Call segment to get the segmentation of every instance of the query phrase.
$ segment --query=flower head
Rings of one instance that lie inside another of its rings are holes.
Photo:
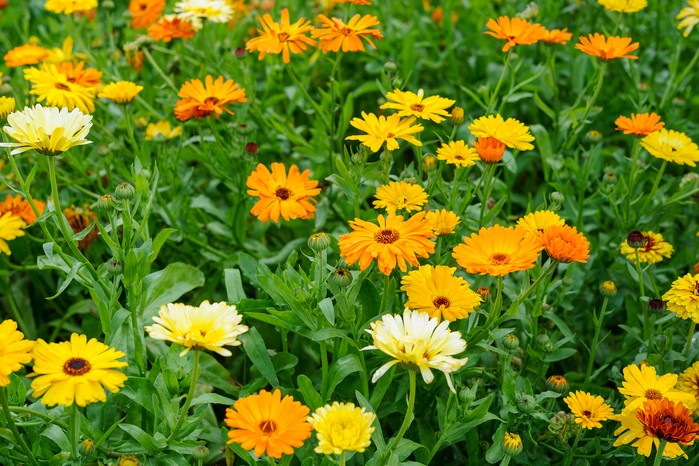
[[[180,136],[182,133],[182,126],[177,126],[173,127],[168,120],[162,120],[157,122],[148,124],[146,128],[146,140],[157,140],[158,138],[171,139]]]
[[[371,443],[371,435],[374,430],[373,423],[376,419],[376,415],[371,412],[366,412],[364,408],[357,407],[352,403],[341,403],[335,402],[331,405],[326,405],[317,409],[310,419],[318,439],[318,445],[314,451],[328,455],[333,454],[341,454],[346,451],[352,451],[363,452]]]
[[[0,202],[0,215],[8,212],[12,215],[21,218],[25,223],[30,224],[36,220],[36,216],[28,201],[19,194],[15,196],[8,194],[4,201]],[[44,203],[34,199],[34,203],[41,216],[45,207]]]
[[[693,412],[695,416],[699,415],[699,361],[697,361],[679,375],[676,387],[679,390],[689,394],[693,395],[695,399]]]
[[[503,119],[503,117],[498,114],[485,116],[476,119],[469,127],[469,129],[473,135],[479,138],[492,138],[496,139],[511,149],[526,150],[531,150],[535,147],[529,143],[535,139],[529,131],[528,127],[514,118]]]
[[[10,97],[0,96],[0,120],[6,119],[9,114],[15,111],[16,102],[14,98]]]
[[[647,0],[598,0],[598,3],[603,6],[606,10],[624,13],[632,13],[637,12],[645,8],[648,4]]]
[[[38,63],[48,56],[50,52],[46,49],[38,45],[32,44],[28,44],[24,45],[18,46],[10,50],[4,55],[4,60],[7,67],[17,67],[27,65],[33,65]]]
[[[363,15],[357,14],[352,17],[346,25],[341,18],[334,18],[330,19],[319,13],[318,18],[324,27],[311,30],[312,37],[320,40],[318,46],[324,53],[331,52],[336,52],[340,50],[344,52],[351,52],[366,51],[362,39],[375,48],[372,38],[380,40],[384,37],[379,30],[373,28],[380,25],[377,17],[370,15]]]
[[[663,295],[662,299],[667,303],[667,307],[670,312],[676,313],[679,318],[686,319],[692,319],[693,322],[699,323],[699,274],[693,275],[689,273],[684,276],[677,278],[672,284],[670,290]]]
[[[124,105],[133,101],[138,94],[143,90],[143,86],[137,85],[135,83],[127,81],[120,81],[118,82],[114,82],[107,85],[103,88],[99,95],[100,98],[105,98],[114,102],[115,103]]]
[[[34,343],[33,341],[24,339],[24,334],[17,330],[17,323],[12,320],[5,320],[0,325],[0,340],[2,343],[2,350],[0,350],[0,387],[4,387],[10,384],[9,376],[13,373],[20,370],[23,364],[29,363],[32,358],[31,354]],[[1,229],[0,231],[0,238],[2,238]],[[0,217],[0,226],[2,221]]]
[[[30,94],[37,96],[37,100],[41,102],[45,101],[48,106],[57,107],[64,107],[68,110],[77,109],[86,114],[94,112],[95,108],[94,103],[94,93],[93,89],[84,86],[72,80],[58,69],[57,65],[49,64],[44,64],[39,68],[29,68],[24,71],[25,79],[33,84]]]
[[[148,27],[147,35],[156,41],[169,42],[176,38],[189,39],[196,35],[197,29],[194,22],[183,19],[176,15],[166,15],[159,20]]]
[[[606,61],[619,58],[637,59],[639,57],[628,54],[638,49],[639,43],[631,43],[632,39],[628,37],[609,36],[608,38],[603,35],[595,32],[587,37],[581,36],[579,38],[580,43],[576,44],[575,48],[587,54],[601,59]]]
[[[413,136],[425,128],[419,124],[412,126],[416,118],[401,119],[398,114],[393,114],[388,117],[382,115],[378,117],[372,113],[368,114],[362,111],[362,118],[353,118],[349,123],[354,127],[366,133],[365,135],[355,135],[346,137],[347,140],[358,140],[364,145],[368,147],[374,152],[379,151],[385,142],[387,150],[395,150],[400,148],[396,139],[403,139],[417,146],[422,146],[422,143]]]
[[[463,140],[458,140],[456,141],[450,141],[446,144],[442,144],[437,150],[437,157],[439,160],[443,160],[458,167],[469,167],[474,165],[479,158],[477,150],[468,146]]]
[[[73,205],[69,208],[64,209],[63,213],[69,225],[75,234],[81,233],[87,229],[91,229],[78,243],[79,250],[86,251],[92,243],[98,239],[98,229],[93,227],[98,218],[95,212],[91,208],[89,204],[85,204],[81,207],[77,207]]]
[[[292,165],[287,175],[285,165],[276,162],[271,165],[271,172],[262,164],[258,164],[256,168],[249,176],[246,183],[248,188],[247,193],[252,196],[260,198],[250,212],[264,222],[271,220],[278,222],[281,215],[287,221],[293,219],[306,219],[313,218],[316,209],[314,205],[315,201],[312,196],[319,194],[318,181],[309,179],[310,170],[305,170],[300,173],[297,165]]]
[[[537,236],[548,229],[553,226],[561,226],[565,225],[565,221],[560,216],[554,212],[549,210],[534,211],[520,218],[517,222],[517,227],[525,230],[531,235]]]
[[[666,398],[672,401],[691,405],[693,401],[693,395],[682,392],[675,388],[678,378],[677,374],[667,374],[658,376],[654,367],[643,364],[639,367],[636,363],[625,367],[623,371],[624,379],[622,386],[617,390],[626,398],[624,403],[625,405],[622,415],[626,412],[638,409],[645,401],[654,400],[659,400]]]
[[[641,114],[631,114],[631,118],[624,116],[619,116],[615,122],[617,131],[623,131],[624,134],[630,134],[641,137],[646,136],[663,128],[664,122],[660,121],[661,117],[655,113],[643,113]]]
[[[302,446],[311,435],[312,426],[308,421],[309,408],[288,395],[281,397],[280,389],[276,389],[271,393],[264,390],[257,394],[238,399],[232,408],[227,409],[225,422],[231,429],[227,435],[230,439],[227,443],[239,443],[244,450],[254,450],[254,454],[258,457],[265,453],[270,457],[279,459],[284,454],[293,454],[294,449]]]
[[[641,263],[647,263],[654,264],[671,257],[674,249],[672,245],[665,241],[662,234],[656,233],[652,231],[641,232],[643,239],[643,245],[638,248],[631,247],[626,239],[620,246],[620,253],[626,256],[627,260],[636,261],[636,250],[638,250],[638,258]]]
[[[225,302],[211,303],[204,301],[198,307],[186,305],[181,303],[170,303],[161,307],[158,316],[152,318],[155,324],[145,327],[146,332],[154,339],[171,341],[185,347],[180,354],[180,358],[192,349],[204,349],[215,352],[223,356],[232,356],[232,352],[224,346],[238,346],[242,343],[237,338],[248,331],[248,327],[241,324],[242,318],[234,305],[229,305]]]
[[[20,217],[16,216],[9,212],[4,213],[0,212],[0,253],[3,253],[7,255],[11,255],[11,251],[7,242],[25,235],[24,231],[22,229],[27,225]]]
[[[437,95],[434,96],[424,97],[424,92],[421,88],[417,94],[409,91],[402,91],[396,88],[393,92],[388,92],[386,97],[390,101],[379,107],[382,109],[391,109],[398,110],[397,115],[401,117],[414,117],[422,119],[434,121],[436,123],[440,123],[451,116],[447,109],[455,104],[455,100],[448,99]]]
[[[98,0],[46,0],[44,7],[46,10],[55,13],[71,14],[78,12],[83,12],[95,9],[98,7]]]
[[[493,19],[489,19],[485,27],[491,30],[484,33],[500,39],[507,41],[501,50],[506,53],[511,48],[517,45],[531,45],[542,39],[546,33],[546,29],[539,24],[533,24],[521,18],[510,18],[506,16],[500,16],[497,21]]]
[[[685,164],[694,167],[699,160],[699,146],[695,143],[684,133],[663,128],[646,136],[641,140],[641,144],[652,156],[678,164]]]
[[[562,375],[552,375],[547,378],[546,383],[546,389],[560,393],[564,393],[568,391],[569,387],[567,379]]]
[[[541,41],[552,44],[565,44],[572,39],[572,33],[568,32],[566,27],[563,29],[558,29],[546,30],[542,36]]]
[[[175,11],[182,19],[190,21],[196,21],[204,19],[216,23],[227,23],[233,18],[233,7],[225,0],[181,0],[175,4]]]
[[[262,60],[266,54],[282,54],[283,62],[287,64],[290,63],[290,53],[298,54],[302,53],[306,50],[308,46],[316,46],[316,41],[305,35],[313,30],[313,26],[303,17],[291,25],[290,21],[288,8],[284,8],[281,13],[281,19],[280,23],[276,23],[268,13],[264,14],[260,21],[262,28],[257,30],[260,36],[249,40],[246,45],[246,50],[251,52],[256,51],[260,53],[259,60]]]
[[[101,84],[100,80],[103,73],[95,68],[85,68],[85,62],[81,61],[80,62],[67,61],[55,64],[57,72],[65,76],[67,81],[88,89],[95,95],[97,91],[97,87]]]
[[[699,22],[699,0],[687,0],[687,7],[683,8],[675,18],[682,20],[677,24],[677,29],[685,29],[683,35],[686,39],[694,28]]]
[[[547,253],[552,259],[564,262],[577,262],[586,263],[590,255],[589,246],[589,242],[585,237],[582,232],[577,232],[576,227],[572,227],[567,225],[554,225],[542,232],[539,237]]]
[[[425,218],[432,223],[433,233],[437,236],[441,236],[453,233],[456,227],[460,222],[460,219],[454,212],[444,209],[433,211],[427,212]]]
[[[506,455],[512,456],[516,456],[522,451],[523,447],[523,443],[521,438],[518,434],[510,432],[504,432],[503,439],[502,448]]]
[[[147,27],[156,21],[162,14],[165,7],[166,0],[130,0],[128,10],[131,14],[131,27],[137,29]]]
[[[435,379],[430,369],[435,369],[444,373],[450,390],[456,393],[449,374],[459,369],[467,363],[468,358],[459,359],[452,357],[466,350],[466,343],[461,337],[461,332],[453,332],[448,329],[449,321],[444,320],[440,323],[436,318],[431,318],[428,314],[406,309],[403,316],[386,314],[380,320],[371,322],[371,329],[366,329],[373,339],[373,344],[362,349],[377,349],[394,358],[379,368],[372,377],[372,382],[376,382],[381,377],[394,365],[400,363],[406,364],[420,370],[425,383],[430,383]]]
[[[178,94],[181,99],[176,103],[174,112],[177,119],[184,122],[190,118],[201,119],[211,115],[217,118],[224,110],[230,114],[235,114],[227,106],[234,103],[244,103],[248,101],[245,95],[245,89],[240,88],[239,84],[230,79],[224,81],[224,77],[220,76],[214,81],[210,74],[205,79],[205,84],[198,79],[193,79],[183,84]]]
[[[595,396],[589,393],[582,391],[575,391],[563,400],[575,416],[575,420],[576,424],[581,424],[582,427],[590,430],[603,427],[600,421],[608,420],[614,416],[614,412],[612,408],[606,404],[601,396]]]
[[[388,185],[382,185],[377,188],[373,205],[375,209],[382,208],[386,209],[387,214],[395,214],[399,210],[404,210],[407,212],[421,210],[422,206],[427,203],[428,196],[424,189],[420,185],[403,181],[390,181]]]
[[[501,161],[506,147],[504,143],[493,137],[479,137],[473,144],[474,148],[482,161],[489,164],[497,163]]]

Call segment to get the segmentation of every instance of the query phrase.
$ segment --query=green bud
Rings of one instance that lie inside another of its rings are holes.
[[[469,387],[465,387],[460,390],[459,395],[459,399],[464,403],[469,406],[476,398],[476,394],[474,390]]]
[[[107,271],[110,275],[115,276],[121,274],[123,271],[123,263],[115,258],[112,258],[108,260],[107,265]]]
[[[108,212],[112,210],[116,205],[116,201],[114,196],[110,194],[103,194],[98,200],[95,207],[95,210],[104,212]]]
[[[136,191],[134,186],[127,182],[123,182],[118,185],[115,191],[115,195],[117,200],[130,200],[135,197]]]
[[[209,456],[209,449],[204,445],[198,445],[194,450],[192,454],[192,456],[194,459],[199,461],[204,460]]]
[[[548,336],[548,335],[542,333],[538,335],[536,339],[536,343],[542,351],[547,353],[553,350],[553,345]]]
[[[308,239],[307,243],[310,249],[316,252],[321,252],[331,246],[331,237],[327,233],[323,232],[319,232],[311,235]]]
[[[84,439],[79,446],[79,453],[83,456],[90,456],[93,452],[95,448],[95,442],[91,439]]]
[[[351,272],[347,268],[339,267],[330,275],[329,282],[341,288],[344,288],[348,286],[352,283],[353,279]]]
[[[511,351],[516,349],[519,347],[520,341],[518,337],[513,333],[510,333],[505,335],[502,339],[502,343],[505,348]]]
[[[530,413],[534,411],[537,407],[537,403],[533,396],[523,393],[516,396],[516,405],[518,410],[523,413]]]
[[[70,452],[64,452],[66,451],[58,453],[51,458],[50,459],[48,463],[48,466],[63,466],[63,465],[68,463],[70,458],[71,454]]]

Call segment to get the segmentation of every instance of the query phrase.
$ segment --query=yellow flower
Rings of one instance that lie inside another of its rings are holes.
[[[182,126],[178,126],[172,127],[169,121],[165,120],[162,120],[155,123],[149,123],[146,128],[146,140],[155,140],[161,137],[165,139],[171,139],[180,136],[182,133]]]
[[[589,393],[582,391],[575,391],[563,400],[575,416],[575,422],[585,428],[590,430],[603,427],[600,421],[605,421],[614,417],[614,412],[612,408],[606,404],[601,396],[595,396]]]
[[[143,90],[143,86],[137,85],[135,83],[127,81],[120,81],[111,83],[105,86],[100,93],[98,97],[108,99],[118,104],[127,104],[133,101],[137,95],[139,93]]]
[[[227,23],[233,18],[233,8],[224,0],[181,0],[175,4],[175,12],[178,13],[178,16],[187,21],[194,22],[203,19],[217,23]]]
[[[699,0],[687,0],[687,7],[683,8],[675,18],[682,20],[677,24],[677,29],[685,29],[684,34],[683,32],[684,37],[688,37],[691,32],[696,25],[699,24]]]
[[[460,223],[460,219],[454,212],[444,209],[440,210],[432,211],[427,212],[425,218],[432,223],[432,228],[434,235],[441,236],[453,233],[457,225]]]
[[[249,40],[246,44],[246,50],[251,52],[256,51],[260,53],[259,60],[262,60],[267,53],[276,54],[282,54],[283,62],[287,64],[290,63],[290,53],[299,54],[306,50],[308,46],[316,46],[316,41],[306,36],[306,33],[313,30],[313,26],[303,17],[291,25],[288,8],[284,8],[281,13],[281,19],[280,23],[276,23],[268,13],[265,13],[260,20],[262,30],[258,29],[257,31],[260,36]]]
[[[652,156],[678,164],[685,164],[694,167],[699,160],[699,146],[683,133],[663,128],[646,136],[641,140],[641,144]]]
[[[650,231],[646,231],[641,233],[645,241],[643,246],[638,249],[638,257],[640,262],[654,264],[666,259],[670,258],[674,250],[673,246],[664,240],[661,234]],[[636,258],[636,249],[629,246],[626,239],[620,246],[620,253],[626,256],[627,259],[635,262]]]
[[[668,310],[677,314],[678,317],[684,319],[692,319],[693,322],[699,323],[699,285],[699,274],[693,275],[689,273],[684,276],[677,278],[672,284],[670,290],[663,295],[662,299],[666,301]]]
[[[394,114],[387,117],[382,115],[378,117],[372,113],[368,114],[362,111],[362,118],[353,118],[349,123],[354,127],[368,134],[365,135],[355,135],[346,137],[345,140],[358,140],[364,145],[368,147],[374,152],[379,151],[385,142],[387,150],[395,150],[400,148],[396,139],[403,139],[417,146],[422,146],[422,143],[412,135],[421,131],[425,128],[419,124],[411,126],[414,122],[415,118],[401,120],[399,114]]]
[[[678,378],[677,374],[667,374],[658,376],[654,367],[643,364],[639,367],[636,363],[625,367],[623,371],[624,379],[622,386],[617,390],[626,398],[624,402],[625,406],[622,412],[622,416],[627,412],[637,410],[645,401],[652,400],[659,400],[666,398],[672,401],[685,404],[692,405],[694,399],[693,395],[682,392],[675,388]]]
[[[7,241],[13,240],[26,234],[22,230],[26,225],[24,221],[20,217],[12,215],[9,211],[0,215],[0,253],[3,253],[7,255],[11,255],[11,251],[8,246]]]
[[[55,405],[70,406],[74,404],[81,406],[100,401],[106,401],[105,388],[116,394],[123,385],[128,376],[114,369],[126,367],[128,363],[117,360],[126,354],[109,347],[93,338],[88,341],[86,336],[73,333],[70,342],[48,343],[41,339],[37,340],[33,350],[34,372],[29,376],[36,377],[31,384],[34,397],[42,397],[41,401],[44,405],[51,406]]]
[[[89,11],[98,7],[98,0],[47,0],[44,6],[44,8],[48,11],[56,13],[71,14],[77,12]]]
[[[9,376],[13,373],[20,370],[23,364],[29,363],[32,359],[31,354],[34,342],[29,340],[24,340],[24,334],[17,330],[17,323],[12,320],[5,320],[0,325],[0,342],[2,342],[2,348],[0,348],[0,387],[4,387],[10,384]],[[0,226],[3,220],[0,217]]]
[[[241,324],[242,318],[235,306],[222,302],[212,304],[204,300],[198,307],[191,306],[180,303],[170,303],[161,307],[158,316],[153,317],[154,325],[145,327],[151,338],[171,341],[186,348],[180,353],[180,358],[191,350],[205,349],[227,357],[232,355],[231,351],[223,346],[238,346],[242,343],[237,338],[242,334],[248,331],[248,327]]]
[[[76,60],[87,60],[87,55],[80,53],[73,53],[74,42],[72,37],[68,35],[64,40],[61,48],[53,48],[48,51],[48,56],[42,60],[42,62],[56,64]]]
[[[48,64],[42,64],[40,68],[29,68],[24,71],[25,79],[32,83],[32,88],[29,94],[36,95],[39,102],[46,102],[47,106],[58,107],[65,107],[69,110],[77,108],[84,113],[91,113],[95,111],[94,100],[94,92],[92,88],[85,87],[77,83],[70,81],[67,76],[59,71],[56,65]]]
[[[531,150],[535,148],[530,142],[535,140],[529,131],[529,128],[514,118],[503,119],[499,114],[484,116],[477,119],[468,127],[473,135],[479,138],[493,137],[511,149],[526,150]]]
[[[381,208],[385,208],[387,213],[395,215],[398,210],[404,210],[408,212],[421,210],[422,206],[427,203],[427,194],[423,188],[419,185],[402,181],[392,181],[387,185],[383,185],[378,188],[375,195],[376,200],[372,203],[375,209]]]
[[[421,88],[417,94],[409,91],[405,92],[395,88],[394,92],[387,92],[387,99],[393,102],[388,102],[379,107],[382,109],[393,109],[398,110],[398,116],[403,117],[415,117],[440,123],[451,114],[446,110],[455,104],[455,100],[448,99],[437,95],[434,96],[424,97],[424,92]]]
[[[544,210],[542,211],[538,211],[532,212],[520,218],[517,222],[517,227],[525,230],[528,234],[537,236],[540,233],[545,231],[552,226],[561,226],[565,225],[565,221],[557,214],[549,210]]]
[[[11,143],[0,143],[0,147],[14,147],[11,153],[12,155],[34,149],[45,155],[59,155],[73,147],[88,144],[93,142],[85,139],[92,125],[92,115],[85,115],[76,109],[69,112],[66,108],[44,107],[38,104],[33,107],[27,107],[21,111],[10,114],[7,119],[8,126],[3,128],[6,133],[17,142]]]
[[[437,156],[439,160],[444,160],[449,164],[453,164],[459,167],[469,167],[474,165],[479,158],[477,150],[468,146],[463,140],[458,140],[456,141],[451,141],[445,144],[442,144],[437,150]]]
[[[116,466],[141,466],[141,463],[137,456],[131,455],[121,455],[118,460]]]
[[[371,435],[375,429],[372,425],[376,418],[375,414],[371,412],[366,412],[364,408],[357,407],[352,403],[341,403],[335,402],[331,405],[326,405],[317,409],[310,418],[318,439],[318,445],[313,451],[327,455],[334,454],[341,454],[346,451],[364,452],[371,443]]]
[[[439,265],[435,266],[429,265],[424,265],[404,276],[401,282],[401,290],[405,291],[408,299],[404,307],[426,313],[431,317],[452,321],[467,318],[482,301],[482,297],[472,290],[468,282],[462,278],[454,275],[456,268]]]
[[[699,360],[679,375],[676,387],[679,390],[694,396],[694,415],[699,417]]]
[[[0,120],[6,119],[9,114],[15,111],[15,107],[16,103],[14,98],[10,97],[0,96]]]
[[[606,10],[624,13],[632,13],[637,12],[645,8],[648,4],[647,0],[598,0],[598,3],[606,9]]]
[[[436,318],[431,318],[428,314],[406,309],[403,315],[384,315],[381,320],[371,322],[371,329],[366,329],[373,339],[373,345],[367,346],[363,350],[377,349],[394,358],[379,368],[373,376],[372,382],[376,382],[381,377],[394,365],[400,363],[406,364],[420,370],[423,379],[428,385],[435,379],[430,369],[435,369],[444,373],[450,390],[456,393],[449,374],[459,369],[468,362],[468,358],[458,359],[452,356],[463,352],[466,348],[466,343],[461,337],[461,332],[453,332],[448,329],[449,321],[445,320],[440,323]]]
[[[518,434],[509,432],[505,432],[503,436],[503,443],[502,447],[506,454],[510,456],[515,456],[521,452],[523,448],[523,443],[521,438]]]

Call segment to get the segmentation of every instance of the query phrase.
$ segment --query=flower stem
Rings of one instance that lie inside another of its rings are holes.
[[[604,78],[607,66],[606,62],[601,65],[599,72],[598,78],[592,97],[588,101],[582,118],[574,129],[568,142],[566,145],[566,149],[570,149],[574,144],[585,126],[586,120],[592,107],[596,101],[603,86],[604,82]]]
[[[81,423],[79,410],[77,405],[74,401],[71,407],[70,428],[71,441],[72,453],[72,457],[77,460],[79,457],[78,450],[78,446],[80,438]]]
[[[409,395],[408,404],[405,417],[397,435],[389,444],[389,450],[395,450],[412,422],[414,417],[413,415],[416,393],[416,370],[408,370],[409,378]]]
[[[321,394],[324,400],[328,395],[327,393],[329,381],[329,367],[328,359],[327,344],[325,340],[319,342],[320,349],[321,365]]]
[[[192,401],[200,369],[200,350],[194,350],[194,362],[189,390],[186,396],[186,400],[176,424],[166,442],[167,445],[173,440],[179,431],[185,419]]]
[[[587,368],[584,381],[585,387],[589,382],[596,353],[598,345],[600,332],[605,314],[608,303],[609,298],[605,296],[603,302],[600,312],[599,316],[594,316],[595,328],[595,332],[592,343],[590,349],[590,354]]]
[[[624,213],[625,220],[628,222],[629,217],[631,212],[631,200],[632,200],[634,191],[636,178],[638,170],[638,160],[640,153],[641,147],[639,138],[634,138],[634,141],[632,149],[631,164],[631,169],[628,186],[628,191],[626,201],[626,209]]]
[[[388,291],[390,283],[390,274],[386,275],[385,274],[383,292],[381,302],[379,309],[380,314],[389,311],[386,309],[388,302]]]
[[[490,114],[494,107],[494,105],[508,69],[512,54],[512,49],[510,49],[507,54],[501,75],[492,94],[491,95],[489,101],[488,106],[485,113],[486,116]]]
[[[695,66],[699,60],[699,48],[697,48],[696,52],[688,64],[680,75],[680,79],[676,80],[675,81],[674,76],[672,76],[663,94],[660,104],[658,108],[662,110],[667,102],[667,100],[670,96],[670,94],[674,92],[676,85],[681,83],[686,77],[689,72],[695,68]]]
[[[483,195],[481,202],[481,208],[479,218],[479,228],[483,226],[483,220],[485,212],[487,208],[488,200],[492,191],[493,184],[495,176],[496,164],[489,164],[487,169],[483,176],[485,177],[485,185]]]
[[[19,432],[13,420],[5,393],[6,389],[3,385],[0,389],[0,403],[9,428],[18,444],[25,454],[32,465],[38,466],[39,464]]]
[[[341,466],[345,466],[346,464],[345,452],[343,451],[342,451],[339,456],[339,465]]]
[[[653,185],[650,192],[641,208],[640,207],[639,212],[645,212],[646,208],[654,197],[656,193],[665,170],[667,165],[667,160],[663,160],[663,162],[657,174]]]
[[[582,436],[583,431],[582,428],[581,428],[576,435],[572,447],[566,452],[564,466],[570,466],[573,460],[574,456],[575,449],[576,449],[579,441]]]
[[[317,115],[321,120],[329,132],[333,130],[332,125],[329,120],[326,113],[322,108],[316,101],[312,99],[307,90],[300,81],[298,77],[295,73],[290,65],[285,65],[286,69],[288,73],[296,85],[298,89],[304,96],[314,109]]]
[[[696,322],[692,321],[688,335],[687,341],[685,349],[686,358],[687,362],[691,361],[690,357],[691,355],[692,342],[696,327]]]
[[[661,440],[656,452],[655,458],[654,459],[653,466],[658,466],[662,463],[663,453],[667,443],[667,441],[663,440]]]

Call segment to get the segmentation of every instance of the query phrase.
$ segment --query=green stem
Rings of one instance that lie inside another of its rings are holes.
[[[393,438],[388,447],[389,450],[395,450],[412,422],[414,417],[413,413],[414,409],[416,393],[416,378],[417,374],[415,370],[408,370],[409,378],[409,396],[406,414],[402,424],[398,432],[397,436]]]
[[[699,48],[697,48],[696,52],[688,64],[680,75],[679,79],[675,80],[673,75],[670,82],[666,88],[661,100],[659,107],[659,109],[663,109],[671,93],[673,93],[676,86],[676,84],[680,84],[686,77],[689,72],[695,68],[695,66],[699,60]]]
[[[696,322],[692,321],[688,335],[687,341],[685,349],[686,358],[687,362],[691,361],[690,357],[693,338],[695,332],[696,326]]]
[[[654,181],[654,183],[650,192],[646,198],[645,202],[639,210],[639,212],[644,212],[654,197],[656,193],[665,170],[667,165],[667,160],[663,160],[663,161]]]
[[[179,431],[186,417],[193,398],[194,393],[200,370],[200,350],[194,350],[194,362],[189,390],[186,396],[186,400],[176,424],[165,443],[170,444]]]
[[[79,457],[78,448],[80,437],[81,423],[79,410],[77,405],[78,404],[74,402],[71,407],[70,428],[71,441],[72,453],[72,457],[77,460]]]
[[[343,451],[342,451],[339,456],[339,465],[341,466],[345,466],[346,464],[345,452]]]
[[[176,93],[180,91],[178,89],[174,84],[167,74],[163,72],[163,71],[154,59],[146,47],[145,46],[142,50],[146,58],[149,62],[154,68],[158,74]]]
[[[508,313],[514,314],[519,306],[539,285],[541,283],[546,279],[549,274],[553,272],[558,264],[558,261],[552,260],[547,268],[543,270],[541,274],[537,278],[526,290],[517,297],[510,307]]]
[[[490,114],[494,106],[497,96],[504,81],[505,76],[508,69],[512,54],[512,49],[510,49],[507,54],[501,75],[492,94],[491,95],[489,101],[488,106],[485,113],[486,116]]]
[[[638,160],[640,153],[641,147],[639,138],[634,138],[634,141],[632,149],[631,164],[631,170],[629,180],[629,185],[627,194],[626,203],[625,219],[627,222],[631,211],[631,200],[632,200],[634,191],[636,178],[638,170]]]
[[[329,381],[329,366],[328,357],[327,344],[325,340],[319,342],[320,349],[321,365],[321,393],[324,401],[329,394],[327,393]]]
[[[591,98],[587,104],[583,116],[578,125],[573,131],[573,133],[566,146],[566,149],[570,149],[578,138],[582,130],[585,126],[587,117],[592,107],[596,101],[603,86],[607,63],[605,62],[601,64],[596,85]]]
[[[572,447],[566,452],[564,466],[570,466],[574,457],[574,452],[576,448],[581,437],[582,437],[583,429],[581,428],[576,435]]]
[[[599,316],[594,316],[595,328],[595,332],[591,346],[589,359],[584,381],[584,385],[587,386],[588,382],[589,382],[594,362],[599,340],[599,336],[605,314],[608,303],[609,298],[605,296],[603,302],[600,312]]]
[[[137,143],[135,137],[133,127],[132,115],[127,106],[122,106],[124,111],[127,133],[135,155],[141,162],[145,166],[140,158],[140,147]]]
[[[317,115],[321,120],[325,126],[328,131],[332,131],[332,125],[328,119],[327,115],[320,105],[311,97],[306,88],[302,84],[290,65],[285,65],[288,73],[296,85],[299,91],[303,94],[307,101],[311,104],[315,111]]]
[[[379,308],[379,312],[382,313],[388,312],[388,309],[386,309],[388,302],[388,291],[390,283],[390,274],[384,276],[384,284],[380,307]]]
[[[39,464],[31,451],[25,442],[17,428],[12,417],[6,396],[6,389],[3,385],[0,389],[0,403],[9,428],[18,444],[25,454],[32,465],[38,466]]]
[[[459,186],[461,175],[463,172],[463,168],[457,165],[454,170],[454,175],[452,183],[452,187],[448,201],[449,210],[454,210],[455,208]]]
[[[659,445],[657,449],[653,464],[653,466],[658,466],[661,464],[663,457],[664,450],[666,446],[667,442],[665,440],[661,440]]]
[[[481,208],[479,218],[479,228],[483,226],[483,219],[487,206],[494,182],[496,166],[495,164],[489,164],[487,169],[483,176],[485,177],[485,182],[484,193],[483,197],[481,201]]]

